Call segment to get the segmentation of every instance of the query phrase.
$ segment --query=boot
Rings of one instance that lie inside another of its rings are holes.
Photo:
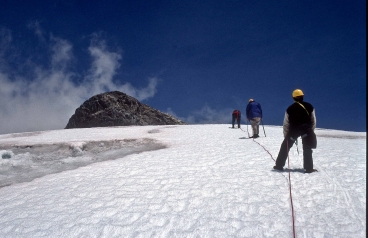
[[[273,168],[276,170],[283,171],[283,167],[279,167],[275,165]]]
[[[309,169],[305,171],[305,173],[309,173],[318,172],[318,170],[314,169]]]

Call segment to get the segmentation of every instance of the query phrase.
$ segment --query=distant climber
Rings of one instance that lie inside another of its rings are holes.
[[[234,128],[235,119],[237,121],[238,127],[239,128],[240,128],[241,114],[242,113],[238,110],[234,110],[232,114],[232,128]]]
[[[247,120],[250,121],[252,128],[253,132],[253,136],[249,137],[252,138],[258,138],[259,136],[259,125],[261,121],[263,116],[262,113],[262,109],[260,104],[253,99],[251,98],[246,108],[246,112]]]

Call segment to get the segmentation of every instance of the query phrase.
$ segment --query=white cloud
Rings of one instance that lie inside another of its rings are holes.
[[[137,89],[134,87],[129,83],[124,84],[119,87],[119,91],[120,91],[124,92],[140,101],[153,97],[156,94],[157,90],[158,79],[156,78],[150,78],[147,80],[149,80],[148,84],[145,88],[139,89]]]
[[[166,112],[189,124],[218,124],[227,123],[231,122],[231,114],[233,110],[233,109],[228,108],[222,109],[215,109],[211,108],[208,104],[205,104],[201,109],[193,111],[189,113],[189,116],[185,117],[183,117],[177,116],[175,112],[170,108],[167,109]]]
[[[44,31],[41,26],[39,22],[37,21],[33,21],[31,22],[27,25],[30,30],[33,30],[34,34],[37,36],[40,41],[45,42],[46,42],[45,34]]]
[[[92,90],[93,94],[95,94],[102,91],[106,88],[113,88],[117,86],[113,82],[113,77],[116,73],[116,69],[120,67],[119,60],[121,59],[121,55],[114,52],[110,52],[106,49],[106,45],[104,41],[97,42],[99,41],[93,39],[92,44],[89,48],[90,55],[94,58],[90,69],[87,78],[93,85]]]
[[[118,90],[136,98],[141,101],[153,97],[157,91],[156,89],[158,80],[155,78],[149,78],[148,85],[144,88],[138,89],[134,87],[130,83],[120,84],[113,81],[114,77],[120,65],[119,60],[123,59],[119,52],[113,52],[108,50],[105,42],[94,36],[88,49],[92,60],[91,66],[86,76],[80,76],[77,72],[73,72],[69,66],[74,61],[73,49],[73,45],[65,39],[50,36],[50,42],[48,51],[51,52],[50,63],[48,67],[37,65],[27,59],[21,61],[29,66],[32,65],[31,70],[25,74],[18,73],[17,69],[11,69],[7,64],[4,58],[4,54],[0,54],[0,93],[1,97],[0,106],[0,134],[29,131],[56,129],[60,129],[65,127],[69,119],[76,109],[87,99],[99,93]],[[11,40],[11,32],[3,29],[1,33],[1,46],[0,52],[8,52],[9,47],[14,47],[9,43]],[[40,37],[44,35],[38,23],[34,23],[31,28],[35,30],[35,34]],[[76,77],[79,81],[78,86],[75,82]]]
[[[72,46],[68,41],[61,39],[53,37],[50,38],[54,41],[54,43],[51,48],[53,53],[52,56],[52,67],[55,69],[65,69],[70,61],[73,57],[72,50]]]

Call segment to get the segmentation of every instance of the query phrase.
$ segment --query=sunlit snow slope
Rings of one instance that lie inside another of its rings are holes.
[[[366,133],[319,129],[315,131],[318,138],[318,147],[313,153],[315,167],[319,172],[305,175],[302,166],[302,143],[290,149],[290,168],[281,173],[272,169],[283,138],[282,127],[265,126],[256,140],[249,139],[246,126],[241,129],[229,129],[230,125],[186,125],[182,126],[147,126],[79,129],[0,135],[0,237],[293,237],[293,215],[294,215],[296,237],[366,237]],[[294,214],[292,214],[291,198],[293,202]],[[289,190],[291,184],[291,196]]]

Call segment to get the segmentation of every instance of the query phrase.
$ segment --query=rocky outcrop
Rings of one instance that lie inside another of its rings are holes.
[[[168,114],[159,111],[145,104],[140,103],[138,100],[119,91],[114,91],[96,95],[84,102],[80,107],[76,109],[75,114],[71,116],[68,123],[64,129],[77,128],[103,127],[116,126],[145,125],[182,125],[186,123]]]

